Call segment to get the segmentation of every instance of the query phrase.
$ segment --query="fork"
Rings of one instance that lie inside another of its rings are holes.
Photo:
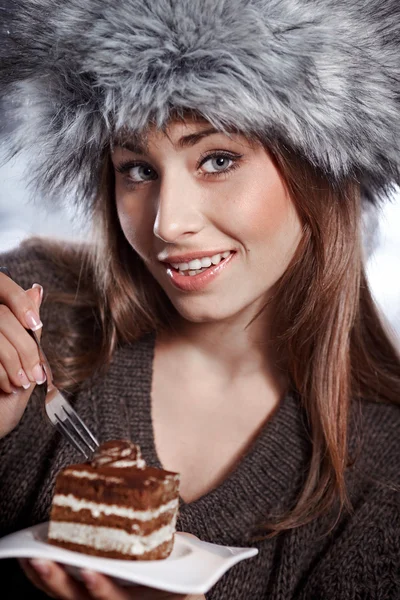
[[[46,375],[45,390],[44,412],[50,422],[71,444],[78,451],[89,461],[99,444],[99,443],[88,427],[79,416],[68,401],[54,385],[52,373],[49,363],[38,338],[34,331],[27,329],[27,331],[37,344],[42,367]],[[2,272],[12,279],[11,275],[8,269],[4,267],[0,267],[0,272]]]

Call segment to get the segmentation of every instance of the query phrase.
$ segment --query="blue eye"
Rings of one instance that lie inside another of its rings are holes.
[[[205,169],[206,173],[214,173],[218,172],[223,171],[229,168],[233,162],[233,158],[223,155],[216,155],[214,156],[208,157],[202,165],[203,169],[206,164],[209,167]],[[211,166],[211,171],[209,168]]]
[[[202,172],[203,177],[212,177],[217,178],[221,176],[227,175],[232,171],[240,166],[241,155],[232,154],[220,151],[214,152],[200,157],[200,162],[195,169],[202,168]],[[125,185],[134,189],[141,184],[158,179],[157,172],[148,164],[142,162],[132,161],[128,161],[116,166],[115,170],[125,176]]]
[[[216,151],[203,155],[200,160],[200,163],[197,168],[202,168],[204,178],[205,177],[212,177],[227,176],[234,170],[240,167],[240,159],[244,156],[224,151]]]
[[[151,167],[144,165],[137,165],[131,166],[127,172],[131,180],[136,183],[140,183],[142,181],[146,181],[153,180],[157,178],[155,171]]]

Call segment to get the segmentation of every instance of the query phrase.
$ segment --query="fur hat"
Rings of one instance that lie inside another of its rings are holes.
[[[1,2],[0,99],[5,107],[7,124],[12,123],[12,134],[3,144],[4,157],[26,148],[30,156],[30,174],[37,189],[48,198],[78,190],[77,199],[91,206],[98,184],[100,159],[119,129],[141,132],[151,120],[159,126],[167,123],[171,109],[195,109],[219,129],[231,128],[291,147],[325,172],[334,183],[346,176],[357,178],[372,201],[386,194],[392,183],[400,183],[400,0],[123,0],[14,0],[6,6]]]

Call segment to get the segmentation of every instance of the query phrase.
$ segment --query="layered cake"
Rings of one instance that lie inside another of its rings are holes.
[[[168,557],[172,550],[179,503],[179,474],[161,469],[146,466],[138,446],[127,440],[108,441],[99,447],[91,462],[71,465],[61,471],[57,477],[49,525],[48,541],[63,548],[103,557],[134,560],[156,560]]]

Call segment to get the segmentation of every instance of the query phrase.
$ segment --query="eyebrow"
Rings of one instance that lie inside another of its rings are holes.
[[[175,145],[178,149],[182,149],[193,146],[206,137],[216,134],[220,134],[224,133],[212,127],[198,132],[181,137]],[[143,155],[148,154],[148,148],[147,144],[143,144],[138,138],[134,140],[116,141],[115,145],[128,150],[136,154]]]

